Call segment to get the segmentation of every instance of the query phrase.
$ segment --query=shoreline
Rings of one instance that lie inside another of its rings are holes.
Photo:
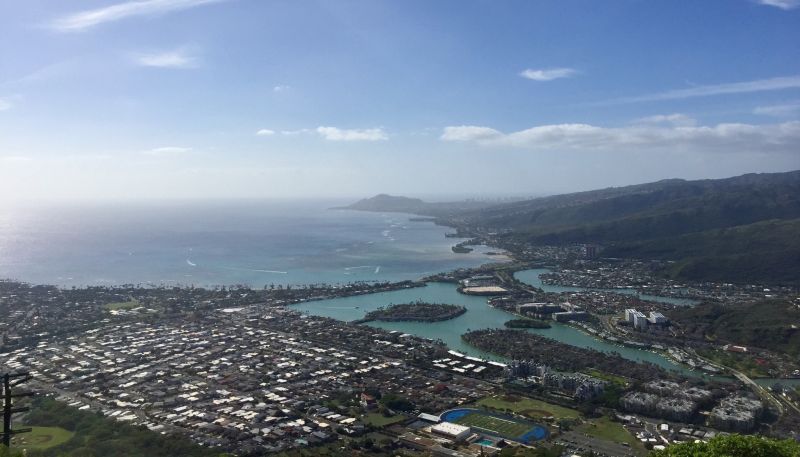
[[[328,283],[324,289],[317,289],[329,293],[289,300],[286,304],[294,304],[363,295],[369,295],[375,293],[388,292],[410,288],[425,287],[429,281],[427,276],[416,280],[397,282],[389,282],[380,287],[374,288],[376,284],[367,282],[351,283],[364,286],[362,290],[342,291],[335,285]],[[494,269],[493,265],[511,264],[506,266],[505,270],[512,273],[536,267],[528,262],[513,263],[518,262],[513,253],[484,242],[478,245],[494,249],[501,249],[503,253],[494,255],[484,254],[490,259],[476,267],[468,268],[469,270],[485,268]],[[698,367],[683,363],[666,353],[634,345],[626,345],[622,340],[614,341],[603,338],[599,335],[592,334],[581,329],[575,328],[588,336],[617,345],[656,354],[669,360],[677,365],[693,371],[698,370]],[[193,285],[174,284],[174,285],[146,283],[137,287],[143,289],[164,289],[177,286],[183,289],[195,289]],[[119,285],[86,286],[77,287],[81,289],[104,289],[112,291],[125,286],[136,287],[132,284],[117,284]],[[437,225],[459,229],[454,225],[450,225],[438,218],[422,217],[416,220],[423,222],[433,222]],[[776,378],[764,377],[752,379],[785,380],[795,380],[799,378]],[[200,289],[211,290],[227,286],[223,285],[214,287],[201,287]],[[409,321],[425,322],[427,321],[397,319],[386,322]],[[420,216],[409,213],[394,213],[410,216],[409,219]],[[69,290],[69,286],[52,286],[62,290]],[[24,281],[8,280],[14,282],[30,284]],[[251,287],[247,287],[240,290],[254,289]],[[448,272],[444,271],[436,274],[443,274]],[[232,284],[227,287],[234,288]],[[474,240],[474,237],[466,241]],[[457,233],[459,237],[464,236]],[[443,319],[448,320],[453,318]]]

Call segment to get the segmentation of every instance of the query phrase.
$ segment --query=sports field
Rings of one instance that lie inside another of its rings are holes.
[[[490,431],[502,436],[521,436],[529,430],[530,426],[526,424],[521,424],[514,421],[477,413],[471,413],[455,421],[455,423],[480,429]]]
[[[57,427],[32,427],[32,432],[20,434],[13,437],[13,446],[25,449],[45,449],[59,445],[68,441],[74,436],[73,432]]]
[[[501,411],[510,410],[516,413],[535,419],[539,419],[552,416],[557,419],[564,418],[579,418],[579,412],[575,410],[531,398],[518,396],[488,396],[476,402],[477,405],[484,406]]]
[[[545,438],[548,431],[543,427],[534,423],[502,415],[476,409],[464,408],[447,411],[441,415],[441,420],[471,427],[476,430],[487,434],[527,444]]]

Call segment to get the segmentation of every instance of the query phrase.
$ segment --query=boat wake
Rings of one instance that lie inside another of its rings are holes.
[[[288,272],[286,271],[275,270],[261,269],[243,268],[233,267],[223,267],[228,270],[247,271],[272,274],[288,274]]]

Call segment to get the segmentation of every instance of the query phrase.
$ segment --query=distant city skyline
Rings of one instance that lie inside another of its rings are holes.
[[[92,0],[31,0],[0,4],[0,203],[36,200],[367,197],[379,193],[435,198],[544,195],[676,178],[699,179],[800,169],[800,0],[619,1],[427,1]]]

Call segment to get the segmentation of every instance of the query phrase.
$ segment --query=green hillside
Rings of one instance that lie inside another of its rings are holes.
[[[663,273],[681,279],[745,283],[800,284],[800,172],[773,174],[748,175],[720,180],[688,181],[673,180],[623,188],[572,194],[489,208],[462,215],[462,223],[492,230],[511,229],[510,237],[541,245],[553,245],[579,243],[598,243],[604,247],[603,257],[673,260],[675,264]]]
[[[681,279],[745,283],[751,281],[760,281],[768,283],[800,284],[800,219],[786,220],[771,220],[740,226],[711,230],[671,237],[665,237],[638,241],[613,243],[604,251],[603,256],[674,260],[675,264],[666,272],[672,276]]]
[[[401,211],[434,216],[442,223],[471,231],[498,232],[518,246],[522,242],[540,245],[558,245],[580,243],[598,243],[604,248],[602,256],[676,261],[664,274],[687,280],[708,280],[739,283],[800,284],[800,171],[783,173],[749,174],[725,179],[689,181],[676,179],[638,185],[567,194],[502,204],[482,202],[444,203],[426,203],[420,200],[381,195],[355,203],[349,208],[376,211]]]
[[[800,309],[797,304],[780,300],[764,300],[759,302],[745,305],[736,305],[702,304],[695,307],[680,308],[670,312],[670,318],[679,323],[686,332],[697,337],[720,342],[759,347],[796,356],[800,355]]]
[[[716,437],[707,442],[700,441],[674,444],[664,450],[651,452],[651,457],[768,457],[800,457],[800,444],[792,440],[776,440],[759,436],[728,435]]]
[[[461,214],[463,220],[473,225],[497,229],[514,229],[543,242],[595,242],[654,238],[748,224],[764,220],[800,218],[800,171],[786,173],[745,175],[728,179],[693,181],[672,180],[634,186],[549,197],[487,208]]]

